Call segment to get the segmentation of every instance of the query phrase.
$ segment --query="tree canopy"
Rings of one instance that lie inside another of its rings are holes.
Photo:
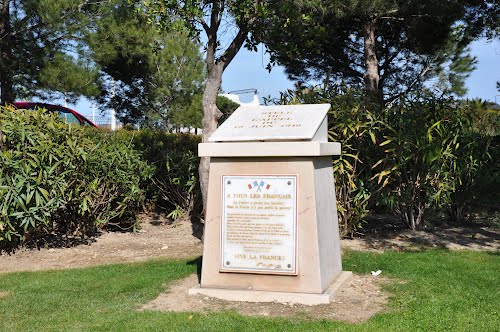
[[[51,98],[58,92],[72,101],[80,95],[92,97],[98,93],[98,70],[92,63],[84,60],[86,49],[80,42],[82,35],[81,25],[82,15],[81,9],[87,1],[81,0],[0,0],[0,7],[0,75],[1,103],[12,102],[17,98],[25,98],[38,97],[44,99]]]
[[[134,3],[124,0],[114,0],[106,5],[100,5],[96,10],[93,30],[88,37],[92,57],[106,77],[106,83],[99,98],[102,107],[115,109],[119,118],[124,122],[156,127],[167,128],[172,125],[172,121],[183,116],[175,113],[189,112],[193,97],[201,92],[205,76],[199,44],[191,40],[186,32],[178,31],[160,32],[147,22],[147,17],[140,11],[136,10],[139,2]]]
[[[468,43],[486,29],[490,21],[483,18],[483,14],[492,12],[493,4],[487,1],[464,0],[456,1],[442,1],[420,0],[410,1],[396,0],[306,1],[285,1],[269,2],[267,14],[253,32],[254,42],[264,42],[270,51],[272,61],[285,66],[287,73],[291,79],[305,81],[313,79],[329,82],[342,82],[353,85],[363,85],[366,91],[380,102],[388,102],[405,92],[420,86],[429,78],[439,76],[442,84],[445,78],[444,71],[458,73],[447,77],[449,90],[463,94],[463,78],[473,69],[474,59],[467,54]]]
[[[0,85],[2,93],[2,102],[13,102],[17,99],[39,98],[46,100],[63,98],[73,103],[81,96],[97,99],[102,109],[115,109],[122,122],[167,128],[175,112],[185,112],[192,103],[192,96],[200,93],[205,78],[200,45],[193,41],[187,32],[172,31],[161,33],[149,23],[144,11],[138,10],[143,1],[113,0],[104,1],[70,0],[0,0],[0,35],[2,39],[0,46]]]

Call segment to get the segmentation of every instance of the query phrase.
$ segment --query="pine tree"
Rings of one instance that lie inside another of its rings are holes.
[[[454,82],[447,82],[457,87],[466,69],[463,62],[473,59],[466,53],[466,46],[486,28],[483,14],[492,12],[493,2],[468,0],[455,1],[407,0],[390,1],[386,0],[371,1],[365,0],[335,1],[291,1],[269,2],[268,13],[253,32],[254,42],[264,42],[270,51],[272,61],[284,65],[290,78],[297,80],[323,80],[363,86],[367,95],[367,101],[379,106],[398,98],[405,93],[422,86],[423,82],[442,73],[444,68],[451,70],[456,69],[463,74],[448,77]],[[461,21],[462,31],[456,32],[454,28]]]
[[[103,89],[99,99],[102,107],[115,109],[122,122],[163,129],[171,129],[180,115],[175,113],[189,112],[194,97],[200,93],[204,78],[204,71],[199,44],[191,40],[186,32],[172,31],[161,33],[153,26],[147,22],[147,18],[142,12],[137,10],[139,1],[133,2],[126,0],[113,0],[92,8],[92,27],[88,33],[87,38],[91,51],[91,56],[105,75]]]
[[[81,22],[84,17],[82,9],[87,2],[83,0],[0,0],[0,37],[2,41],[0,45],[0,77],[1,99],[2,104],[14,102],[16,98],[25,98],[38,97],[44,99],[54,98],[54,93],[60,92],[64,96],[74,99],[80,95],[93,96],[98,92],[98,73],[91,63],[84,61],[85,55],[85,49],[80,42],[81,34]]]

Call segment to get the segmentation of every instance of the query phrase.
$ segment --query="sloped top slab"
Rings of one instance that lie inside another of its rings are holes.
[[[320,127],[326,138],[326,116],[330,106],[329,104],[308,104],[304,105],[268,106],[241,106],[213,133],[209,139],[210,142],[247,141],[282,141],[313,140]]]

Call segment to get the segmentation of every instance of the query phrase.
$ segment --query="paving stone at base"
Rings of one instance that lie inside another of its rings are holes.
[[[229,301],[252,302],[265,302],[288,303],[308,305],[314,305],[327,304],[331,303],[338,291],[345,286],[352,276],[352,272],[348,271],[343,271],[327,289],[322,294],[306,293],[283,292],[237,289],[207,288],[200,288],[199,284],[188,290],[188,295],[202,295]]]

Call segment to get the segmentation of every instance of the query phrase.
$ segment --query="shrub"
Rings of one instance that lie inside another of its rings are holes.
[[[281,99],[276,103],[283,104],[294,104],[303,103],[307,104],[324,103],[330,103],[332,106],[329,113],[329,140],[342,143],[342,152],[340,156],[334,156],[332,168],[335,179],[338,217],[341,236],[351,236],[362,227],[369,212],[369,206],[372,195],[372,189],[370,185],[371,170],[370,163],[373,153],[375,139],[380,125],[374,114],[367,111],[359,101],[363,99],[359,92],[354,90],[313,87],[289,90],[281,94]]]
[[[487,188],[493,188],[500,180],[498,139],[491,136],[498,130],[491,116],[487,117],[471,108],[475,103],[457,101],[428,94],[411,95],[374,115],[362,105],[363,96],[355,90],[299,86],[294,90],[288,90],[282,94],[278,104],[315,103],[329,102],[332,106],[329,115],[329,139],[342,143],[342,155],[334,159],[333,168],[336,184],[337,206],[341,234],[345,236],[353,233],[363,226],[364,219],[375,204],[386,207],[411,229],[423,228],[427,213],[437,209],[449,211],[452,220],[463,220],[467,205]],[[477,128],[490,128],[483,131]]]
[[[461,106],[463,116],[471,124],[463,129],[463,133],[460,138],[459,154],[457,154],[457,160],[451,165],[456,184],[456,190],[452,193],[449,208],[449,213],[452,220],[460,222],[471,216],[472,209],[492,208],[498,210],[500,199],[500,157],[500,111],[490,109],[490,103],[479,100],[466,100]]]
[[[40,231],[44,228],[47,233],[51,231],[52,225],[49,219],[56,211],[64,206],[64,194],[69,184],[64,174],[72,169],[74,164],[83,162],[75,155],[71,155],[68,150],[62,149],[61,145],[65,142],[74,147],[75,142],[72,138],[72,128],[67,129],[51,115],[43,115],[35,112],[34,116],[16,110],[1,108],[0,121],[2,125],[3,139],[0,155],[0,248],[5,247],[10,244],[15,245],[29,232]],[[32,133],[39,126],[45,126],[45,132]],[[51,138],[57,135],[56,140]]]
[[[87,129],[65,123],[54,114],[41,111],[25,111],[8,108],[0,108],[0,121],[3,138],[0,153],[0,248],[6,249],[13,248],[21,242],[34,241],[48,234],[89,236],[94,234],[98,228],[111,224],[124,228],[135,224],[135,216],[143,202],[143,193],[139,186],[140,182],[150,176],[151,169],[139,158],[139,154],[131,149],[122,141],[111,139],[112,135],[98,134],[99,140],[93,140],[95,129]]]
[[[493,138],[471,130],[470,123],[472,123],[465,112],[461,112],[461,118],[467,126],[463,128],[459,128],[461,134],[458,138],[453,160],[448,165],[448,173],[453,183],[453,190],[450,196],[448,209],[451,221],[460,222],[465,220],[470,208],[470,204],[476,199],[478,189],[480,192],[483,186],[477,181],[488,176],[489,182],[493,182],[499,178],[494,176],[498,171],[498,159],[496,151],[499,149]],[[494,190],[487,194],[489,196],[494,195]]]
[[[422,228],[425,224],[425,216],[429,211],[448,207],[453,220],[463,219],[463,210],[471,188],[484,165],[488,163],[490,140],[484,136],[473,131],[473,120],[467,108],[462,104],[450,99],[436,97],[430,94],[421,94],[410,100],[406,100],[385,110],[386,124],[382,145],[385,149],[379,161],[374,165],[379,171],[374,177],[383,188],[381,192],[382,199],[411,230]]]
[[[155,169],[152,183],[145,184],[145,188],[147,199],[158,208],[166,212],[168,217],[172,219],[191,214],[197,215],[200,207],[201,201],[198,177],[198,171],[199,159],[197,155],[197,145],[202,140],[199,136],[187,134],[173,134],[156,130],[142,130],[137,132],[120,133],[129,137],[136,150],[141,151],[142,157]]]
[[[80,182],[75,181],[71,191],[73,200],[68,200],[71,204],[67,205],[67,212],[81,217],[80,225],[85,226],[84,220],[92,226],[92,222],[97,226],[112,226],[124,230],[135,226],[137,213],[142,211],[145,196],[144,191],[145,184],[151,181],[154,168],[142,160],[140,152],[134,149],[131,141],[112,132],[100,131],[93,129],[89,129],[84,131],[84,135],[94,146],[90,148],[79,177]]]
[[[459,162],[456,170],[457,190],[452,194],[449,209],[450,216],[453,221],[463,221],[468,217],[472,216],[472,212],[479,212],[491,210],[491,214],[500,209],[500,172],[500,136],[493,136],[475,135],[471,134],[468,138],[468,144],[463,144],[461,149],[466,151]]]

